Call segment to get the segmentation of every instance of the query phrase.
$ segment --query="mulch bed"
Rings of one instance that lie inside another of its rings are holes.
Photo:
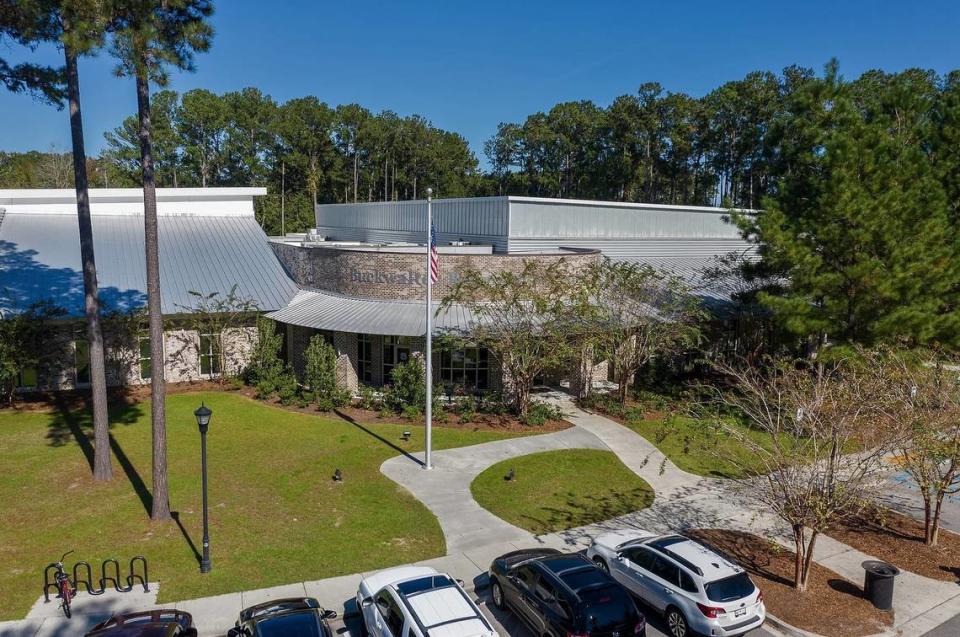
[[[941,581],[960,583],[960,535],[940,529],[938,547],[930,547],[924,544],[924,528],[922,522],[887,509],[849,518],[828,532],[829,536],[862,552],[892,564],[903,570]]]
[[[511,415],[501,415],[477,413],[471,421],[461,424],[458,414],[446,413],[446,422],[441,422],[434,414],[434,426],[475,431],[496,431],[521,433],[558,431],[572,427],[570,423],[562,420],[546,422],[542,425],[526,425]],[[7,409],[28,412],[48,412],[89,408],[90,391],[62,391],[58,392],[37,392],[19,396],[14,404]],[[332,417],[339,417],[349,421],[364,424],[398,424],[423,425],[423,418],[406,419],[398,415],[383,416],[378,412],[351,406],[325,414]],[[243,385],[239,386],[211,381],[195,381],[180,383],[168,383],[166,387],[167,394],[194,392],[228,392],[240,394],[252,399],[256,399],[254,388]],[[150,384],[134,386],[108,388],[108,398],[111,403],[131,405],[151,398]],[[262,402],[282,409],[315,415],[322,413],[313,406],[284,405],[275,399]]]
[[[793,589],[794,552],[755,535],[736,531],[712,529],[695,529],[687,534],[711,546],[748,571],[762,591],[768,612],[795,627],[829,637],[861,637],[882,632],[893,623],[893,614],[875,609],[863,596],[860,585],[850,582],[831,570],[814,563],[809,577],[807,591],[800,593]]]

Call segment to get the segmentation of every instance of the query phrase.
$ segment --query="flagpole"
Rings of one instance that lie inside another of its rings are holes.
[[[431,262],[432,256],[432,232],[433,228],[432,215],[432,188],[427,188],[427,197],[426,254],[426,281],[427,285],[426,294],[426,334],[425,357],[426,383],[425,428],[425,458],[424,469],[428,470],[432,469],[432,318],[432,266]]]

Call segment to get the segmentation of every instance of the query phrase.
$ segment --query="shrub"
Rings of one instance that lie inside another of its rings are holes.
[[[452,406],[452,410],[459,416],[459,423],[464,424],[473,421],[477,413],[477,406],[476,402],[472,397],[466,396],[456,398]]]
[[[537,401],[532,402],[526,415],[522,420],[527,425],[541,426],[547,422],[552,421],[561,420],[563,417],[563,411],[558,407],[544,402]]]
[[[244,381],[255,388],[257,399],[267,399],[277,396],[282,404],[289,405],[297,398],[299,387],[292,366],[281,359],[279,354],[282,347],[282,336],[276,332],[275,322],[262,316],[257,321],[258,336],[251,353],[250,361],[243,374]]]
[[[394,413],[406,413],[409,407],[413,409],[418,413],[423,413],[426,399],[425,382],[425,372],[423,362],[418,358],[413,358],[406,362],[396,365],[391,372],[391,383],[384,392],[384,405]]]
[[[306,398],[314,403],[320,410],[330,411],[348,404],[350,397],[349,391],[338,387],[336,380],[336,369],[337,355],[335,349],[319,334],[312,337],[304,354],[305,363],[304,378],[307,389]]]
[[[376,411],[382,409],[383,403],[382,398],[375,389],[367,385],[360,384],[358,391],[359,396],[357,404],[361,409]]]

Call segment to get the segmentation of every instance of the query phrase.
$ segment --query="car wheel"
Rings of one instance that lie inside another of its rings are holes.
[[[689,629],[687,622],[682,612],[678,609],[674,607],[670,607],[667,611],[666,616],[667,629],[672,637],[692,637],[692,633]]]
[[[495,607],[501,610],[505,610],[505,602],[504,593],[501,585],[495,578],[491,584],[491,594]]]
[[[605,561],[601,558],[598,557],[593,560],[595,564],[600,570],[609,575],[610,571],[609,567]]]

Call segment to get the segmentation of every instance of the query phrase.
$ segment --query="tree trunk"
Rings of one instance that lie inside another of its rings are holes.
[[[924,540],[926,545],[931,545],[932,517],[931,495],[924,488],[922,497],[924,505],[924,531],[925,535]]]
[[[794,589],[803,592],[805,589],[805,583],[802,576],[803,572],[804,556],[803,552],[804,546],[804,528],[800,525],[792,525],[795,545],[794,583],[793,584]]]
[[[161,310],[156,190],[152,151],[149,82],[145,69],[137,69],[136,80],[140,126],[139,137],[141,154],[143,189],[148,316],[151,350],[151,394],[153,485],[151,519],[156,520],[169,520],[170,516],[167,477],[165,411],[165,394],[163,332],[163,320]]]
[[[808,587],[808,582],[816,541],[819,533],[815,530],[813,530],[809,541],[806,546],[803,565],[801,591],[806,591]]]
[[[929,530],[927,534],[927,545],[935,547],[938,546],[940,520],[941,516],[942,504],[945,493],[941,490],[937,495],[937,496],[935,509],[929,526]]]
[[[93,478],[98,481],[110,480],[113,476],[111,463],[104,355],[104,345],[100,321],[100,308],[86,165],[77,60],[70,46],[64,47],[72,143],[73,165],[79,227],[79,233],[85,300],[85,313],[87,321],[87,333],[94,430],[94,457]]]
[[[358,154],[355,146],[354,148],[353,167],[353,185],[354,203],[358,202]]]

